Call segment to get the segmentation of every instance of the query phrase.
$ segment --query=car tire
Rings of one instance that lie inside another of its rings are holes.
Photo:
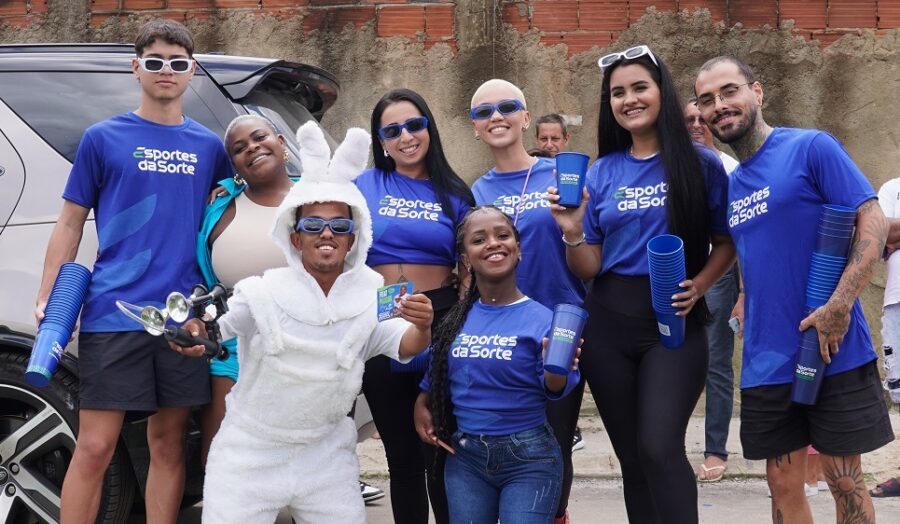
[[[48,386],[43,388],[32,387],[23,379],[29,356],[21,351],[0,349],[0,497],[5,498],[0,503],[0,522],[30,523],[37,522],[57,522],[59,518],[59,499],[63,480],[74,450],[78,423],[78,378],[64,369],[57,370]],[[135,483],[126,451],[120,441],[104,478],[97,523],[120,524],[127,521],[135,495]]]

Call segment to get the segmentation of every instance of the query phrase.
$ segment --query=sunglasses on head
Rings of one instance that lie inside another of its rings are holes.
[[[502,115],[508,115],[524,109],[524,105],[517,99],[501,100],[496,104],[481,104],[474,107],[469,110],[470,116],[472,120],[482,120],[491,118],[494,112],[498,112]]]
[[[165,66],[169,66],[170,70],[174,73],[180,74],[189,72],[193,63],[193,59],[181,58],[176,58],[168,60],[154,57],[137,59],[142,69],[149,72],[161,72]]]
[[[628,49],[622,52],[612,53],[601,57],[598,61],[598,65],[601,71],[613,65],[622,60],[633,60],[645,55],[649,57],[658,68],[659,64],[655,56],[647,45],[640,45]]]
[[[409,119],[402,123],[396,123],[387,125],[379,129],[378,133],[382,140],[391,140],[399,138],[404,128],[411,134],[421,132],[427,128],[429,121],[425,116],[417,116]]]
[[[316,234],[321,233],[326,226],[330,229],[332,233],[339,235],[349,234],[353,232],[354,228],[354,223],[352,219],[344,218],[335,218],[328,220],[316,217],[308,217],[298,220],[295,226],[295,231]]]

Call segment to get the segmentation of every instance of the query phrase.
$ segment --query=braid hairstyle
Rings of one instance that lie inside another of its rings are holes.
[[[455,423],[452,418],[452,402],[449,396],[449,352],[465,322],[469,312],[474,304],[480,297],[475,272],[470,272],[470,281],[464,297],[451,308],[440,323],[432,337],[431,362],[429,369],[429,406],[437,438],[447,440]],[[512,228],[516,242],[520,243],[520,235],[511,218],[494,205],[481,205],[471,209],[456,228],[456,241],[457,253],[463,253],[465,236],[470,219],[476,213],[495,212],[504,218]]]

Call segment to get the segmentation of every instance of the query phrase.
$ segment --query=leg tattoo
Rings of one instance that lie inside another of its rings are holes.
[[[867,524],[875,522],[874,509],[868,495],[861,468],[859,456],[849,457],[826,457],[821,454],[820,459],[826,479],[835,500],[837,508],[837,524]]]

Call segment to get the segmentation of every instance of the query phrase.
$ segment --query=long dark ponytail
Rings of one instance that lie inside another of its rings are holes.
[[[598,129],[598,158],[614,152],[627,150],[632,144],[632,135],[616,122],[611,106],[610,79],[614,70],[623,65],[637,64],[645,68],[660,89],[660,109],[655,126],[659,142],[661,159],[668,186],[666,207],[669,230],[684,241],[688,278],[692,278],[702,270],[708,258],[710,241],[710,226],[706,183],[700,159],[684,123],[683,106],[672,78],[664,63],[657,57],[658,65],[645,55],[634,59],[620,61],[607,68],[604,72],[601,88],[601,99]],[[692,309],[691,316],[699,315],[700,320],[708,320],[709,312],[704,299]]]

